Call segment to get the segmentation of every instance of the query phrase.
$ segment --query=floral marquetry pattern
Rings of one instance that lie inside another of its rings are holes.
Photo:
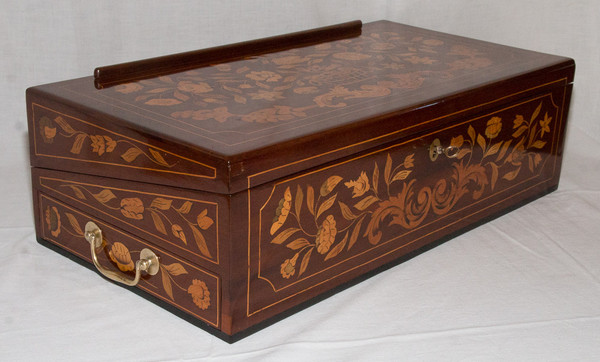
[[[210,292],[204,282],[199,280],[194,279],[191,285],[188,287],[187,292],[192,296],[194,303],[200,308],[204,310],[210,306]]]
[[[177,276],[188,274],[186,268],[180,263],[160,264],[161,284],[164,292],[171,300],[175,301],[173,290],[173,286],[189,294],[195,304],[200,308],[204,310],[210,306],[210,292],[207,287],[205,282],[196,279],[192,280],[192,284],[187,287],[179,285],[176,280]],[[61,215],[55,206],[46,208],[46,214],[51,216],[46,221],[46,226],[53,236],[57,237],[60,232],[63,231],[75,237],[80,237],[85,241],[81,225],[77,218],[73,213],[65,212],[64,216],[69,222],[65,225],[58,224],[53,220],[60,220]],[[134,271],[135,267],[133,260],[139,260],[139,251],[134,252],[129,250],[122,242],[113,242],[107,241],[105,247],[108,251],[108,259],[112,262],[115,267],[124,272],[130,272]],[[146,283],[151,284],[147,280]]]
[[[42,178],[41,182],[45,187],[83,203],[88,207],[92,206],[113,217],[170,243],[214,262],[218,262],[217,209],[216,203],[185,199],[163,195],[157,195],[135,191],[47,178]]]
[[[119,166],[121,170],[128,169],[155,171],[212,179],[216,176],[215,168],[160,148],[155,144],[146,143],[100,126],[103,122],[97,124],[61,113],[33,102],[32,106],[34,130],[33,135],[33,144],[36,156],[42,156],[53,159],[76,160],[87,164]]]
[[[196,267],[172,257],[150,246],[134,241],[113,230],[106,226],[101,226],[104,235],[103,252],[98,252],[99,263],[106,268],[116,270],[131,277],[135,274],[135,262],[140,259],[140,253],[143,248],[149,247],[158,253],[160,262],[158,275],[144,275],[137,286],[172,303],[216,326],[218,322],[218,309],[214,295],[217,293],[218,283],[216,277],[204,272]],[[45,216],[42,226],[51,241],[67,248],[84,258],[89,260],[89,242],[84,238],[83,226],[90,219],[58,203],[42,197],[42,209]],[[113,239],[124,239],[123,243]]]
[[[301,119],[366,100],[386,97],[399,92],[420,88],[430,80],[451,79],[469,72],[489,67],[494,63],[483,50],[456,43],[448,44],[443,40],[406,31],[402,34],[391,31],[378,33],[364,33],[359,37],[251,57],[238,62],[231,62],[115,86],[111,91],[116,98],[147,107],[165,116],[206,127],[215,122],[241,125],[251,123],[257,124],[256,128],[261,128],[260,124],[287,122]]]
[[[345,169],[333,167],[322,173],[323,178],[312,177],[313,182],[303,183],[301,177],[276,189],[268,205],[279,203],[276,208],[263,208],[263,220],[273,220],[260,228],[270,232],[261,238],[262,248],[281,256],[278,269],[280,280],[273,283],[282,286],[311,275],[388,241],[390,237],[384,235],[401,235],[495,193],[509,188],[516,183],[537,175],[548,156],[554,109],[550,99],[534,100],[528,105],[452,128],[448,133],[447,146],[455,151],[436,160],[429,160],[425,146],[421,151],[401,153],[390,150],[372,155],[369,168],[349,167]],[[440,167],[439,177],[426,179],[436,167]]]
[[[84,147],[87,147],[91,153],[95,153],[99,159],[104,153],[109,154],[113,152],[118,152],[121,159],[127,163],[132,163],[139,157],[143,157],[157,165],[168,168],[173,167],[176,161],[170,163],[166,161],[162,153],[156,149],[148,147],[143,147],[129,140],[123,139],[117,139],[114,134],[105,133],[103,134],[90,134],[80,130],[76,130],[63,116],[57,116],[51,119],[43,115],[39,121],[40,135],[45,143],[52,143],[56,137],[67,138],[71,140],[71,146],[69,152],[74,155],[79,155]]]

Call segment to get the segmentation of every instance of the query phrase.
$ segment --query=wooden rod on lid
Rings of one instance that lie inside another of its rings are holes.
[[[94,82],[98,89],[122,83],[184,71],[209,65],[232,61],[258,55],[316,44],[357,36],[361,35],[362,22],[358,20],[349,22],[287,34],[210,48],[163,56],[113,65],[99,67],[94,70]]]

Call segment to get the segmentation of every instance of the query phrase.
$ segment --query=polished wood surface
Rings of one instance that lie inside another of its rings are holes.
[[[32,88],[28,91],[30,117],[38,124],[43,116],[53,122],[61,113],[81,121],[84,133],[132,139],[148,156],[133,157],[138,151],[123,156],[128,149],[95,155],[89,152],[87,139],[79,155],[72,152],[76,138],[57,134],[51,149],[32,160],[36,166],[49,167],[51,156],[62,157],[64,170],[78,172],[87,165],[90,173],[99,172],[117,177],[130,165],[144,170],[144,180],[156,183],[176,183],[185,187],[225,193],[236,192],[248,187],[246,177],[268,166],[280,167],[279,177],[396,140],[404,136],[439,127],[457,118],[479,113],[488,103],[527,96],[517,91],[531,90],[534,85],[569,76],[574,66],[572,60],[463,38],[384,21],[364,25],[360,36],[274,52],[163,76],[158,76],[98,90],[90,77]],[[32,139],[32,144],[46,146],[41,139]],[[62,129],[55,122],[49,128]],[[176,181],[171,177],[174,173],[180,176]]]
[[[150,248],[159,258],[159,272],[155,275],[144,275],[136,287],[215,328],[220,328],[221,308],[220,300],[221,288],[219,276],[198,266],[197,264],[165,251],[161,247],[115,228],[110,224],[105,222],[44,194],[37,194],[39,206],[38,217],[43,220],[38,234],[41,239],[67,250],[74,256],[91,264],[90,244],[85,240],[82,230],[89,221],[96,222],[104,235],[104,245],[98,256],[100,265],[132,278],[135,262],[140,259],[140,251],[144,248]]]
[[[336,292],[556,189],[559,181],[575,64],[570,59],[526,51],[383,21],[364,25],[360,36],[309,45],[97,89],[90,77],[31,88],[27,92],[36,230],[40,239],[73,254],[85,263],[89,259],[82,251],[90,247],[79,234],[87,218],[106,226],[110,253],[103,259],[108,267],[123,269],[129,260],[114,256],[135,254],[142,244],[158,250],[170,267],[139,290],[167,303],[193,322],[231,342]]]
[[[429,133],[407,138],[401,142],[371,152],[332,162],[326,166],[250,189],[245,196],[235,199],[236,209],[248,211],[234,215],[247,223],[232,234],[233,240],[247,240],[250,268],[246,271],[245,256],[232,256],[233,265],[238,266],[234,284],[248,293],[236,301],[234,313],[240,330],[266,318],[285,312],[290,306],[309,301],[316,296],[397,260],[410,256],[544,194],[557,188],[562,158],[562,140],[565,130],[565,105],[570,96],[570,87],[548,87],[545,93]],[[437,138],[444,149],[452,147],[449,156],[442,154],[433,162],[428,148]]]
[[[53,170],[34,168],[32,172],[34,187],[50,197],[63,200],[74,206],[85,210],[89,214],[106,221],[133,235],[137,235],[171,252],[218,272],[226,270],[227,260],[223,261],[223,256],[226,252],[223,245],[228,238],[229,226],[227,197],[223,195],[165,186],[159,187],[152,184],[127,181],[118,179],[63,172]]]
[[[262,54],[342,39],[361,35],[362,21],[353,21],[346,23],[261,39],[216,47],[131,62],[99,67],[94,70],[95,85],[99,89],[140,79],[161,76],[214,64],[228,62]]]

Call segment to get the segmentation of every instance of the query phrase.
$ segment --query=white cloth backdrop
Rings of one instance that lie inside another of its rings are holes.
[[[273,360],[578,360],[600,361],[600,126],[599,118],[600,42],[600,3],[594,0],[476,1],[470,0],[262,1],[67,1],[0,0],[0,98],[1,102],[0,177],[0,360]],[[94,67],[334,24],[355,19],[370,21],[385,19],[524,48],[573,57],[578,62],[561,186],[556,192],[481,227],[341,293],[231,346],[132,294],[36,243],[32,218],[24,90],[29,86],[90,75]]]

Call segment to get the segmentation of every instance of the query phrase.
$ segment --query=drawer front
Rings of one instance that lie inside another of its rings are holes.
[[[202,192],[108,178],[33,168],[32,171],[35,188],[57,199],[73,205],[134,235],[139,235],[147,240],[189,260],[197,262],[211,270],[220,271],[222,267],[221,263],[222,247],[221,239],[227,235],[227,210],[225,197]]]
[[[105,242],[103,248],[97,248],[98,261],[101,267],[118,273],[129,279],[133,279],[136,261],[140,259],[140,252],[147,247],[159,257],[159,270],[155,275],[143,274],[136,287],[182,311],[189,316],[202,321],[216,328],[220,327],[221,282],[219,276],[179,258],[147,242],[120,230],[102,221],[54,199],[42,193],[38,193],[39,216],[40,220],[38,234],[41,238],[92,264],[90,243],[84,237],[85,227],[89,220],[95,222],[102,231]]]
[[[248,267],[246,300],[239,302],[238,313],[257,320],[277,313],[383,265],[469,228],[552,190],[557,185],[560,166],[559,152],[564,125],[561,105],[565,90],[561,89],[557,98],[555,91],[513,104],[502,109],[437,130],[373,152],[345,160],[271,184],[253,188],[247,193],[248,213]]]

